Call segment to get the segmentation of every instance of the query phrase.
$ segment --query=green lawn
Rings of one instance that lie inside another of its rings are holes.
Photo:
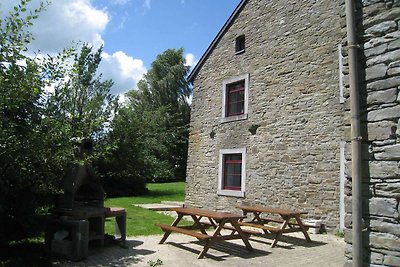
[[[157,183],[147,184],[147,188],[149,189],[149,193],[145,196],[129,197],[114,198],[106,199],[106,205],[115,205],[121,202],[121,205],[126,204],[129,202],[130,204],[135,203],[135,204],[140,203],[159,203],[162,201],[184,201],[185,195],[185,182],[175,182],[173,183]]]
[[[126,228],[127,232],[127,236],[134,236],[145,235],[162,234],[162,231],[153,225],[156,223],[161,223],[170,224],[174,219],[172,217],[152,211],[131,205],[134,204],[159,203],[162,201],[184,201],[185,193],[185,182],[176,182],[174,183],[152,184],[148,184],[149,194],[145,196],[112,198],[106,199],[105,206],[110,207],[123,207],[127,212],[127,223]],[[106,223],[106,233],[114,233],[114,218],[109,218]]]

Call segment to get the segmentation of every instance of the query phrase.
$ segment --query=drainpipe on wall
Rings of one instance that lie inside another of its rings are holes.
[[[362,267],[362,186],[361,163],[362,159],[361,154],[362,139],[361,134],[360,119],[359,96],[357,57],[357,52],[358,46],[357,41],[355,20],[354,13],[355,15],[354,0],[345,0],[346,12],[346,22],[348,46],[349,72],[350,98],[351,124],[351,136],[352,158],[352,241],[353,253],[352,258],[354,267]]]

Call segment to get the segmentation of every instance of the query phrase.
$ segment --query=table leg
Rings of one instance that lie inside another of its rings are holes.
[[[200,259],[204,257],[204,256],[215,241],[217,237],[218,237],[226,222],[226,220],[223,220],[219,222],[219,226],[218,227],[214,233],[212,237],[213,238],[208,239],[205,244],[202,251],[200,253],[198,257],[198,259]]]
[[[191,226],[195,229],[199,229],[202,233],[207,235],[207,232],[205,231],[205,227],[201,224],[200,219],[201,221],[202,216],[196,217],[198,216],[192,215],[191,216],[192,220],[193,218],[194,224]]]
[[[281,217],[285,220],[284,221],[281,226],[280,229],[282,231],[280,231],[276,233],[273,241],[271,245],[271,248],[275,247],[281,236],[283,231],[287,226],[289,222],[290,218],[290,217],[283,216]]]
[[[236,220],[231,220],[230,222],[231,224],[236,230],[240,236],[246,247],[248,251],[254,250],[253,249],[251,245],[248,240],[248,239],[250,236],[251,235],[247,235],[242,231],[240,226]]]
[[[115,219],[115,231],[117,236],[118,234],[121,236],[120,238],[122,246],[125,246],[126,236],[126,212],[121,215],[116,216]]]
[[[253,212],[254,216],[252,220],[250,221],[253,222],[258,223],[262,225],[264,224],[264,220],[260,217],[261,212]],[[268,232],[268,231],[263,229],[264,234],[267,234]]]
[[[171,233],[171,231],[166,231],[164,234],[164,235],[160,241],[159,244],[163,244],[168,237]],[[177,226],[181,219],[182,219],[183,215],[184,214],[178,214],[178,216],[174,221],[171,226]]]
[[[252,221],[258,220],[256,221],[262,222],[263,221],[260,216],[261,212],[254,212],[253,215],[254,213],[254,217]]]
[[[216,229],[217,227],[216,223],[214,222],[215,221],[210,218],[208,218],[209,221],[213,228]]]
[[[299,226],[305,237],[308,242],[311,242],[311,240],[308,234],[308,233],[305,228],[300,218],[300,215],[296,215],[295,218]]]
[[[270,247],[273,248],[275,247],[282,233],[280,232],[278,232],[275,236],[273,240],[273,242],[272,242]]]

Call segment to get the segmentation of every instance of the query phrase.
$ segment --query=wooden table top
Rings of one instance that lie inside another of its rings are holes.
[[[235,206],[238,208],[248,212],[262,212],[275,214],[279,214],[289,216],[304,214],[305,214],[309,213],[307,211],[293,210],[283,209],[273,208],[257,205],[252,206],[242,205],[238,205],[240,206]]]
[[[206,217],[216,219],[240,219],[245,217],[243,216],[238,214],[234,214],[225,212],[218,212],[195,208],[172,208],[169,210],[177,212],[178,214],[191,215]]]

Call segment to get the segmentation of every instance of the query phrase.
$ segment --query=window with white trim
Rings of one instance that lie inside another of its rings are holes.
[[[224,149],[220,150],[219,157],[219,164],[218,187],[217,195],[233,196],[240,197],[244,197],[245,188],[246,164],[246,148],[239,148],[237,149]]]
[[[238,120],[247,119],[248,106],[249,90],[249,74],[245,74],[243,75],[237,76],[223,81],[222,96],[223,94],[222,105],[222,122],[226,122]]]

